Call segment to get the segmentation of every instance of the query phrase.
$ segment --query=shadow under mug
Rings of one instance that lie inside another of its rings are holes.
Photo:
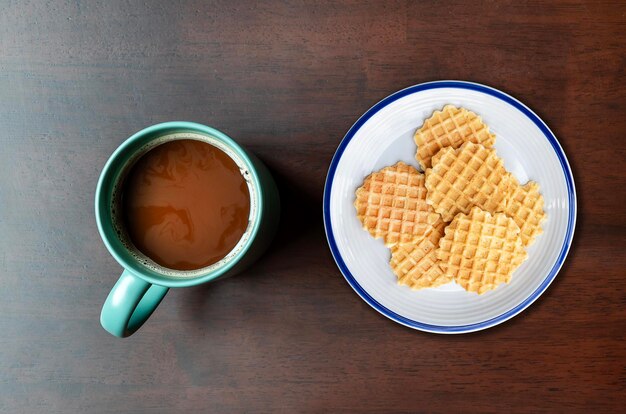
[[[253,263],[268,247],[276,231],[280,212],[279,194],[275,183],[266,167],[253,155],[245,150],[225,134],[213,128],[192,122],[168,122],[149,127],[138,132],[125,141],[112,155],[104,166],[97,185],[95,197],[95,212],[98,229],[104,243],[111,254],[125,270],[106,299],[101,312],[101,324],[105,330],[117,337],[128,337],[141,327],[154,311],[170,288],[195,286],[238,273]],[[122,224],[119,202],[125,175],[137,159],[157,145],[176,139],[195,139],[204,141],[222,150],[236,162],[247,182],[250,193],[250,213],[248,227],[236,246],[222,259],[213,265],[192,271],[178,271],[162,267],[134,247]]]

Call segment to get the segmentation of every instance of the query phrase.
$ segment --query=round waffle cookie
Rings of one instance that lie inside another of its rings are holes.
[[[533,181],[530,181],[522,187],[513,177],[513,184],[504,209],[505,213],[512,218],[520,228],[522,241],[525,246],[531,245],[534,241],[535,237],[542,233],[542,223],[545,219],[546,215],[543,209],[544,203],[544,199],[539,190],[539,184]]]
[[[391,247],[391,259],[390,264],[393,271],[397,276],[399,284],[408,286],[414,289],[419,289],[435,287],[451,282],[452,278],[445,273],[440,266],[435,254],[440,239],[443,235],[444,222],[436,228],[433,228],[431,232],[418,243],[399,243]]]
[[[482,294],[497,287],[500,283],[508,283],[514,270],[526,259],[527,255],[520,236],[520,230],[513,220],[502,213],[491,214],[477,207],[473,207],[468,215],[459,213],[445,230],[445,234],[439,241],[439,247],[436,251],[436,258],[440,260],[442,269],[460,285],[468,291]]]
[[[471,142],[467,142],[457,149],[450,147],[441,149],[432,159],[433,167],[427,170],[425,185],[428,191],[427,201],[442,217],[444,221],[449,222],[460,212],[467,214],[474,205],[490,212],[498,212],[504,210],[506,199],[512,185],[511,175],[507,172],[502,161],[496,154],[495,149],[482,146]]]
[[[466,142],[471,142],[481,144],[488,148],[495,144],[495,135],[491,134],[488,127],[477,114],[464,108],[458,108],[452,105],[445,105],[441,111],[435,111],[415,133],[414,140],[417,146],[416,159],[424,170],[431,167],[431,159],[441,148],[448,147],[457,148]]]
[[[433,226],[441,225],[441,218],[426,202],[426,191],[424,175],[412,167],[402,162],[373,173],[366,178],[362,186],[357,189],[354,205],[357,211],[357,216],[367,231],[376,238],[383,238],[387,247],[398,243],[417,242],[431,231]]]

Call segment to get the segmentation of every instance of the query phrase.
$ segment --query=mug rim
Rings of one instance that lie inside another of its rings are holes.
[[[96,188],[95,201],[95,212],[98,231],[108,251],[124,269],[152,284],[170,287],[183,287],[199,285],[216,279],[234,267],[246,254],[256,237],[260,227],[263,210],[263,194],[258,173],[250,157],[242,147],[226,134],[212,127],[194,122],[184,121],[171,121],[157,124],[147,127],[135,133],[120,144],[108,159],[101,171]],[[241,159],[250,173],[252,185],[256,187],[257,205],[255,216],[252,221],[252,227],[250,235],[236,255],[224,265],[198,276],[187,278],[177,278],[161,274],[154,270],[140,266],[136,260],[128,260],[118,251],[120,247],[109,239],[116,233],[111,222],[109,231],[105,231],[105,209],[110,208],[105,201],[105,195],[113,189],[104,188],[105,182],[114,171],[113,167],[117,160],[138,140],[152,134],[157,138],[160,131],[164,131],[169,129],[179,129],[208,135],[222,142],[231,148]]]

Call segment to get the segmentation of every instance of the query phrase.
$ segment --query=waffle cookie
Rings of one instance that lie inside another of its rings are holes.
[[[495,149],[482,146],[471,142],[467,142],[457,149],[450,147],[441,149],[432,159],[433,167],[427,170],[425,185],[428,191],[427,202],[432,205],[435,211],[441,215],[444,221],[449,222],[460,212],[467,214],[474,205],[492,213],[502,211],[505,207],[505,197],[509,194],[512,184],[511,176],[506,170],[502,161],[496,154]]]
[[[454,278],[456,282],[468,291],[482,294],[497,287],[500,283],[508,283],[513,272],[527,257],[520,234],[520,229],[514,221],[503,213],[492,214],[477,207],[473,207],[468,215],[459,213],[445,230],[445,234],[439,241],[439,246],[436,252],[436,257],[441,262],[440,266],[447,275]]]
[[[445,105],[441,111],[435,111],[415,133],[414,140],[417,146],[416,158],[423,170],[431,167],[431,159],[441,148],[448,147],[455,149],[467,142],[477,143],[489,148],[495,144],[495,135],[491,134],[487,125],[483,123],[481,117],[464,108],[458,108],[452,105]]]
[[[391,259],[390,264],[393,271],[398,278],[398,283],[416,289],[435,287],[451,282],[452,278],[445,273],[440,266],[435,254],[440,239],[443,235],[444,223],[441,223],[441,225],[434,229],[418,243],[399,243],[391,247]]]
[[[522,187],[513,177],[513,184],[509,195],[507,198],[504,212],[514,220],[521,230],[520,234],[524,245],[529,247],[534,241],[535,237],[542,233],[542,223],[545,219],[546,215],[543,209],[544,203],[543,197],[539,191],[539,186],[537,182],[530,181]]]
[[[402,162],[373,173],[366,178],[362,186],[357,189],[356,194],[355,206],[358,218],[366,230],[376,238],[383,238],[386,245],[391,246],[398,243],[417,242],[431,231],[433,226],[441,225],[441,218],[426,202],[426,191],[424,175],[412,167]]]

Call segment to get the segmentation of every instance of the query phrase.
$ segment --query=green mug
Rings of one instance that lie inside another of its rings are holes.
[[[252,264],[268,247],[275,233],[278,224],[280,207],[278,191],[274,181],[266,167],[256,158],[223,133],[213,128],[192,122],[168,122],[149,127],[138,132],[125,141],[112,155],[104,166],[97,185],[95,197],[95,212],[98,229],[104,243],[111,254],[125,270],[106,299],[101,312],[101,324],[106,331],[117,337],[127,337],[133,334],[150,316],[162,300],[170,288],[194,286],[236,274]],[[123,227],[118,204],[125,175],[136,161],[149,150],[160,144],[177,139],[195,139],[204,141],[224,151],[236,162],[247,181],[250,192],[250,213],[248,227],[236,246],[223,259],[207,267],[191,271],[179,271],[165,268],[157,264],[134,247]]]

